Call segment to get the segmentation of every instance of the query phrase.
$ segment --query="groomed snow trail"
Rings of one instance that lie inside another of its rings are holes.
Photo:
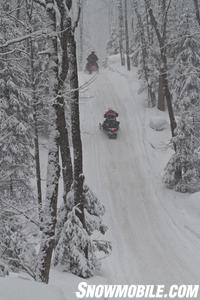
[[[110,228],[107,237],[112,241],[113,251],[111,256],[103,262],[103,274],[107,279],[109,283],[132,284],[171,284],[178,283],[183,284],[198,283],[200,276],[199,242],[194,241],[186,235],[176,224],[163,205],[161,191],[156,188],[148,155],[144,126],[144,109],[141,97],[137,95],[138,83],[136,77],[131,86],[128,79],[122,74],[111,71],[104,71],[98,75],[96,81],[89,89],[89,93],[93,98],[81,100],[81,121],[84,157],[84,168],[87,183],[104,203],[107,211],[105,220]],[[102,121],[105,110],[110,107],[119,112],[120,130],[117,140],[110,140],[98,127],[98,122]]]

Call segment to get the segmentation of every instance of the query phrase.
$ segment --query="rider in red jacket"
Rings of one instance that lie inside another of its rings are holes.
[[[111,109],[109,109],[106,113],[105,111],[104,117],[105,119],[103,123],[103,129],[106,130],[107,130],[107,129],[112,127],[113,128],[119,129],[119,124],[120,122],[115,119],[118,117],[118,113],[115,111]]]

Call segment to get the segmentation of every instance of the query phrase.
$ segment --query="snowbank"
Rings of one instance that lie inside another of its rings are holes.
[[[8,277],[6,278],[0,278],[0,299],[3,300],[47,300],[45,299],[52,300],[66,300],[59,289],[55,287],[30,281],[17,278],[12,278]]]
[[[157,131],[161,131],[167,128],[168,128],[168,122],[166,120],[161,117],[155,117],[151,119],[150,118],[149,124],[150,128],[151,128]]]

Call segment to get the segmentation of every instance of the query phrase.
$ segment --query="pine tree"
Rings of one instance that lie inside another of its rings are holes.
[[[95,271],[101,266],[98,257],[98,252],[103,252],[108,255],[111,250],[111,246],[109,242],[100,240],[94,238],[96,231],[104,235],[108,228],[103,224],[102,219],[105,212],[105,209],[96,196],[92,192],[87,185],[84,184],[83,192],[84,202],[84,210],[86,227],[85,229],[76,214],[76,210],[80,209],[74,205],[73,207],[74,197],[73,191],[68,194],[68,203],[71,203],[72,207],[68,213],[64,227],[61,228],[60,224],[58,222],[58,230],[60,237],[55,250],[55,255],[54,264],[64,271],[67,271],[84,278],[93,276]],[[61,220],[63,216],[63,210],[61,210],[59,215]],[[87,256],[86,258],[84,250],[87,246]]]
[[[1,120],[0,129],[1,133],[0,146],[0,182],[5,193],[9,193],[9,198],[16,202],[25,203],[29,199],[33,198],[30,183],[33,172],[33,157],[31,151],[33,145],[32,124],[32,112],[30,100],[31,100],[26,90],[26,75],[22,63],[23,57],[20,53],[15,53],[11,56],[7,56],[6,52],[13,51],[11,47],[2,50],[3,57],[4,59],[0,61],[1,70],[0,77],[0,108]],[[2,23],[2,32],[1,41],[2,43],[6,42],[8,38],[12,38],[16,37],[17,32],[15,28],[15,24],[10,23],[6,18]]]
[[[173,141],[176,145],[176,153],[174,154],[165,168],[164,181],[168,186],[182,192],[192,191],[196,189],[200,178],[200,171],[199,167],[200,163],[198,155],[198,149],[200,145],[199,136],[200,138],[199,129],[199,124],[200,120],[198,113],[200,106],[200,46],[199,42],[192,33],[192,29],[191,27],[193,23],[188,13],[185,13],[181,19],[179,31],[180,32],[180,36],[176,45],[175,46],[177,53],[174,70],[173,90],[174,106],[179,117],[175,136]]]

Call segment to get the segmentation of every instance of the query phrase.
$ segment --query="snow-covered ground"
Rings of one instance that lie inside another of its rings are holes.
[[[0,299],[3,300],[47,300],[45,299],[52,300],[65,300],[68,299],[64,297],[62,290],[56,287],[49,286],[42,284],[33,282],[33,281],[12,277],[8,277],[10,278],[0,278]]]
[[[123,69],[117,66],[115,56],[111,61],[111,66],[109,70],[101,73],[91,88],[92,100],[87,103],[83,103],[81,107],[82,115],[82,126],[85,161],[84,166],[88,183],[105,204],[107,208],[107,219],[110,229],[110,235],[113,245],[113,252],[104,265],[103,273],[110,282],[139,283],[195,283],[200,277],[199,263],[200,259],[198,254],[200,249],[199,231],[200,225],[199,216],[198,194],[190,196],[176,193],[165,188],[162,184],[162,171],[172,151],[168,147],[170,136],[169,128],[161,132],[153,130],[149,125],[150,121],[157,117],[167,119],[167,115],[145,107],[144,94],[138,95],[139,85],[135,70],[129,74]],[[98,128],[98,121],[102,119],[104,111],[110,106],[119,112],[120,130],[118,140],[109,140]]]
[[[87,182],[92,189],[105,205],[107,210],[105,218],[110,230],[106,237],[112,241],[113,251],[111,256],[102,261],[102,270],[97,276],[89,280],[89,283],[110,283],[143,284],[150,283],[167,285],[177,283],[183,284],[198,283],[200,276],[200,217],[199,192],[193,195],[176,193],[165,188],[162,183],[162,171],[173,151],[169,148],[170,134],[169,125],[165,122],[165,129],[158,131],[152,129],[152,125],[168,119],[168,115],[146,107],[144,94],[138,94],[139,86],[135,69],[129,73],[118,66],[118,56],[111,58],[109,69],[101,71],[93,84],[81,93],[81,122],[84,157],[84,169]],[[52,270],[50,286],[47,287],[19,279],[0,279],[0,300],[17,300],[8,294],[16,295],[16,285],[19,291],[26,285],[30,290],[34,286],[38,294],[34,299],[71,300],[76,299],[75,292],[81,279],[72,275]],[[104,112],[109,106],[119,112],[120,130],[117,140],[111,140],[99,130],[98,123],[102,121]],[[81,83],[91,79],[89,75],[81,74]],[[20,300],[33,299],[22,295]]]

